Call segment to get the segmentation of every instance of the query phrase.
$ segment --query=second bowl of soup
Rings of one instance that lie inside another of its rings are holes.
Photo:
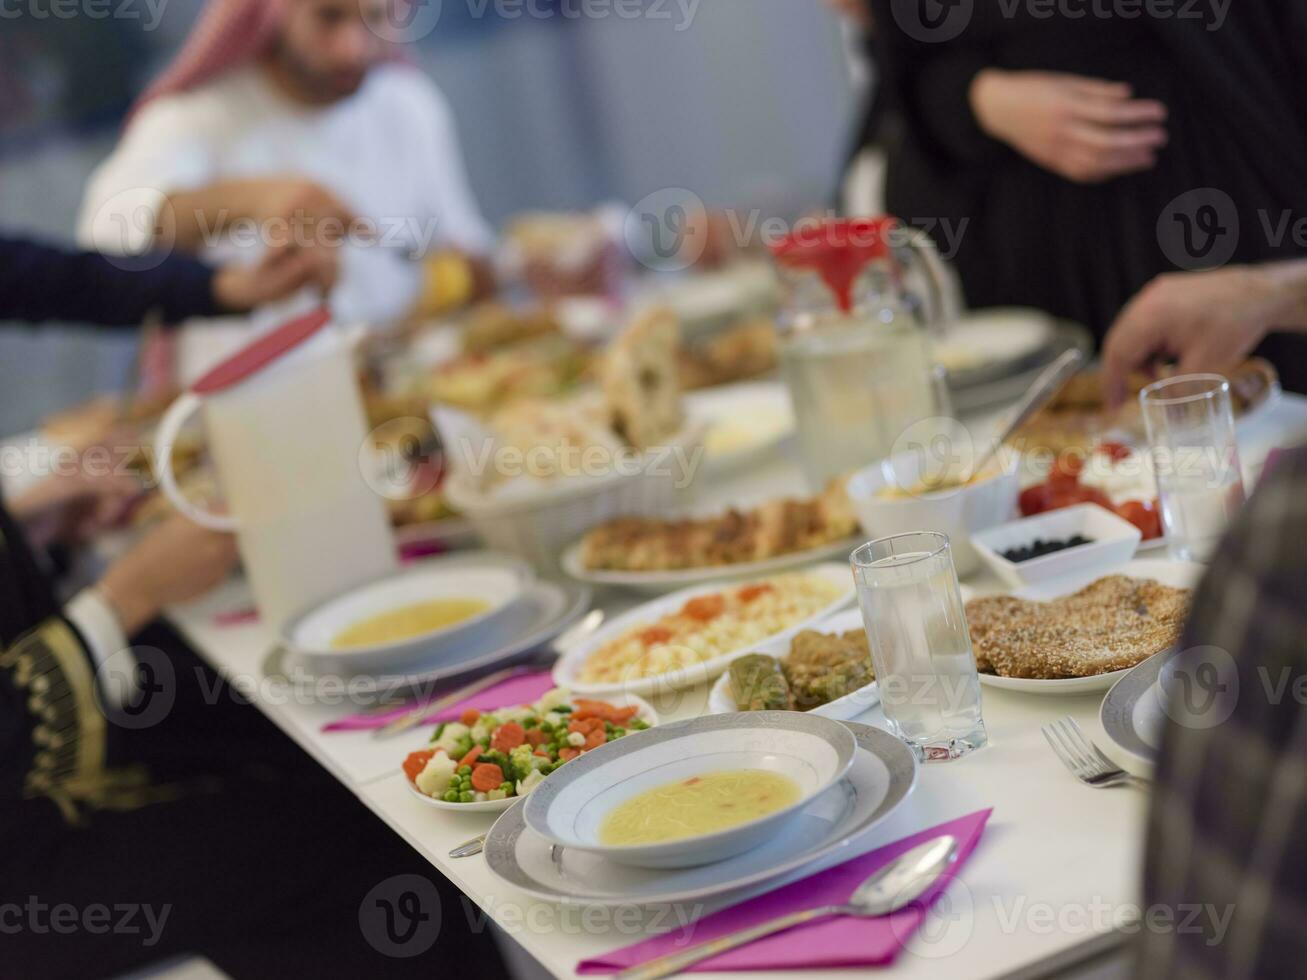
[[[651,729],[586,754],[542,783],[527,800],[523,818],[534,832],[560,846],[595,853],[616,863],[653,868],[690,867],[728,858],[769,839],[812,798],[834,787],[850,766],[857,746],[851,732],[837,721],[793,712],[758,712],[746,714],[708,716]]]

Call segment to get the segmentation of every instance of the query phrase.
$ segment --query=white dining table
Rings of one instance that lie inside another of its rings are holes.
[[[888,819],[829,859],[757,890],[763,891],[892,841],[983,808],[993,811],[978,847],[892,966],[840,973],[903,979],[947,976],[961,980],[1051,975],[1127,942],[1140,920],[1140,870],[1148,792],[1133,786],[1096,790],[1076,782],[1045,743],[1040,726],[1069,715],[1106,752],[1111,747],[1097,719],[1102,693],[1071,697],[1032,696],[985,687],[982,706],[990,743],[960,760],[922,766],[915,791]],[[654,931],[679,928],[676,917],[630,909],[560,907],[539,901],[497,881],[480,856],[451,860],[449,850],[488,829],[494,815],[450,813],[433,809],[411,795],[399,767],[408,752],[425,744],[429,731],[419,728],[385,741],[364,733],[322,733],[323,724],[359,710],[356,703],[311,701],[264,679],[261,667],[275,636],[257,620],[233,623],[222,614],[249,607],[250,597],[243,583],[235,580],[200,602],[172,610],[172,620],[223,677],[411,845],[466,896],[467,908],[442,913],[487,917],[556,977],[573,977],[579,961],[633,943]],[[1246,468],[1254,477],[1271,447],[1307,443],[1307,398],[1286,396],[1240,430],[1240,450]],[[698,503],[708,508],[804,491],[800,469],[788,456],[779,456],[763,467],[744,472],[703,491]],[[661,718],[672,721],[701,712],[708,696],[705,687],[685,694]],[[614,613],[640,600],[628,593],[599,593],[595,605]],[[965,580],[978,593],[1001,588],[997,580],[982,572]],[[746,897],[738,893],[703,906],[704,912]],[[878,708],[856,720],[883,725]],[[768,980],[814,975],[766,972]]]

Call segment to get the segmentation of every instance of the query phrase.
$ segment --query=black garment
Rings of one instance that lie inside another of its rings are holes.
[[[140,728],[121,726],[98,706],[93,660],[82,639],[63,616],[15,525],[0,506],[0,840],[0,979],[109,977],[181,954],[203,954],[236,979],[280,976],[442,976],[438,963],[457,949],[460,975],[493,978],[506,975],[497,951],[462,896],[367,809],[195,657],[176,634],[158,623],[133,640],[134,650],[155,649],[167,658],[172,701],[166,713]],[[396,875],[415,875],[430,881],[441,905],[439,936],[426,954],[400,959],[377,952],[359,920],[371,890]],[[137,911],[133,933],[51,929],[51,907],[60,905],[77,910],[132,905],[166,916],[156,933]],[[33,919],[26,910],[32,902],[44,909]]]
[[[138,327],[150,314],[158,314],[165,323],[175,323],[194,316],[212,316],[221,312],[214,299],[212,287],[214,272],[209,266],[183,255],[147,255],[129,258],[109,257],[93,252],[70,252],[20,239],[0,235],[0,320],[23,320],[32,322],[59,320]]]
[[[1174,239],[1178,228],[1168,206],[1187,192],[1211,188],[1223,195],[1240,228],[1229,262],[1256,262],[1301,256],[1291,237],[1267,233],[1290,208],[1298,219],[1307,200],[1307,81],[1297,58],[1307,40],[1307,16],[1302,5],[1252,0],[1231,4],[1219,31],[1192,17],[1065,17],[1066,4],[1033,17],[1031,4],[976,0],[969,25],[952,41],[916,41],[900,28],[893,10],[914,6],[897,0],[870,0],[876,19],[877,57],[887,118],[880,131],[890,159],[886,201],[891,212],[924,225],[929,218],[968,222],[956,262],[971,306],[1030,305],[1088,325],[1101,340],[1123,305],[1154,276],[1177,269],[1174,253],[1159,242],[1159,225]],[[980,131],[967,99],[973,77],[985,67],[1063,72],[1131,83],[1137,97],[1159,99],[1168,106],[1169,141],[1153,170],[1094,185],[1076,184],[1042,169]],[[1307,346],[1295,338],[1276,338],[1267,347],[1290,387],[1307,391]]]

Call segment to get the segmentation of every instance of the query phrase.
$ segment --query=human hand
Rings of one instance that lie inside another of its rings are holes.
[[[1123,310],[1106,337],[1103,353],[1103,382],[1108,405],[1114,409],[1125,400],[1128,375],[1157,359],[1177,358],[1179,374],[1224,373],[1243,361],[1276,323],[1283,306],[1283,297],[1270,271],[1253,267],[1240,266],[1208,271],[1166,274],[1151,281]]]
[[[89,541],[105,529],[116,526],[125,516],[132,502],[142,491],[141,482],[132,474],[109,472],[91,472],[87,467],[79,465],[74,472],[56,474],[44,480],[12,501],[9,510],[23,524],[30,541],[43,547],[55,543],[75,545]]]
[[[125,634],[131,636],[157,616],[167,606],[196,598],[221,583],[236,565],[237,554],[234,536],[203,528],[181,515],[174,515],[143,538],[126,554],[111,566],[100,583],[101,592],[116,612]]]
[[[217,271],[213,281],[214,299],[219,306],[230,312],[245,312],[290,295],[307,285],[315,285],[326,295],[334,286],[338,272],[337,254],[333,248],[317,245],[302,247],[286,245],[271,247],[259,262],[251,266],[232,265]]]
[[[1015,72],[987,69],[978,74],[972,84],[970,98],[973,112],[982,129],[1046,170],[1077,183],[1096,183],[1130,173],[1149,170],[1156,164],[1158,151],[1167,143],[1166,106],[1157,100],[1135,99],[1128,84],[1052,72],[1026,71]]]

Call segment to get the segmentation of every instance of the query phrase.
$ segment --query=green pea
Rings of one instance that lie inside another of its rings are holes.
[[[468,791],[464,791],[459,794],[459,801],[465,803],[473,802],[474,796],[472,792]]]
[[[457,768],[457,773],[462,776],[463,775],[469,775],[472,771],[470,765],[464,765]]]
[[[443,795],[443,801],[454,803],[459,801],[459,793],[455,790],[448,790]]]
[[[513,787],[513,782],[506,781],[501,783],[499,789],[507,791],[511,791]]]

